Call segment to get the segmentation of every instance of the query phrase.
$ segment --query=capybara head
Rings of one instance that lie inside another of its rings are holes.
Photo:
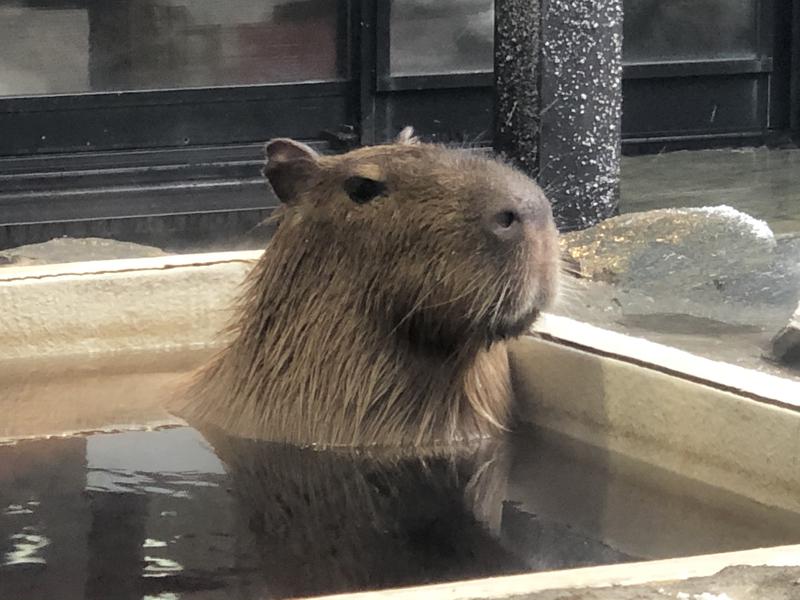
[[[369,147],[336,157],[321,157],[308,147],[289,140],[275,140],[268,145],[266,175],[285,207],[281,226],[295,233],[302,252],[308,244],[337,255],[336,274],[327,272],[328,264],[320,263],[317,277],[344,276],[363,288],[361,299],[371,305],[362,308],[402,328],[410,340],[430,350],[451,354],[470,341],[491,342],[525,331],[556,291],[556,236],[549,204],[540,188],[521,173],[499,162],[462,150],[449,150],[404,139],[405,143]]]
[[[193,389],[198,413],[248,435],[302,443],[339,444],[417,444],[447,442],[489,434],[508,423],[510,395],[506,350],[501,341],[525,332],[556,293],[558,266],[557,235],[548,201],[535,182],[505,164],[467,150],[420,143],[406,129],[394,143],[359,149],[339,156],[321,156],[304,144],[280,138],[267,144],[265,174],[280,202],[277,230],[249,280],[231,344],[203,373]]]

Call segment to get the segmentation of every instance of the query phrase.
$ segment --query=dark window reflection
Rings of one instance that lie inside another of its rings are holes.
[[[682,60],[751,58],[756,56],[756,12],[757,2],[753,0],[624,0],[624,57],[627,62],[656,62]]]
[[[24,1],[0,0],[0,95],[21,95],[198,87],[323,80],[347,77],[342,67],[347,61],[337,53],[346,34],[346,0],[111,0],[28,0]]]
[[[757,0],[624,0],[624,57],[627,62],[658,62],[698,60],[752,58],[757,55]],[[454,72],[492,71],[493,17],[493,2],[489,0],[392,0],[391,5],[390,32],[390,69],[393,76],[440,74]]]
[[[438,74],[481,71],[491,71],[493,67],[493,0],[394,0],[391,4],[390,39],[390,71],[393,76]]]

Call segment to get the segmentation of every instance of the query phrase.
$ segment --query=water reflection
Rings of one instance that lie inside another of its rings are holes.
[[[493,36],[494,2],[490,0],[392,0],[390,15],[390,71],[393,76],[418,75],[489,71],[493,69]]]
[[[630,62],[657,62],[706,59],[730,59],[753,58],[757,55],[757,29],[756,2],[746,0],[624,0],[624,40],[625,38],[624,59]]]
[[[505,549],[497,538],[508,465],[507,447],[502,443],[466,448],[426,457],[325,452],[256,443],[209,431],[203,432],[227,467],[232,493],[238,503],[237,538],[252,548],[252,555],[271,595],[282,597],[410,585],[483,576],[524,570],[524,563]]]
[[[108,2],[97,0],[0,0],[0,96],[217,86],[334,79],[346,76],[346,59],[339,50],[346,35],[346,0],[227,0],[123,0]]]
[[[751,0],[624,0],[624,59],[628,62],[652,62],[754,58],[757,54],[757,26],[756,3]],[[489,0],[392,0],[391,6],[390,67],[392,75],[424,75],[457,72],[488,71],[493,70],[493,2]]]

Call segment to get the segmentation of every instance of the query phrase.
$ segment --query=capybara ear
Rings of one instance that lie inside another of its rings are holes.
[[[395,144],[414,145],[419,144],[420,142],[419,138],[414,135],[414,130],[412,126],[407,126],[403,129],[402,129],[395,139]]]
[[[284,203],[291,203],[307,185],[310,178],[318,168],[317,161],[318,153],[308,146],[290,139],[278,138],[267,143],[265,151],[267,161],[263,172],[280,201]]]

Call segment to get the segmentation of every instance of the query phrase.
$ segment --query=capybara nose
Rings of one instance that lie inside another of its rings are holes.
[[[500,210],[493,210],[489,211],[486,219],[486,227],[489,233],[498,239],[505,242],[514,241],[521,238],[524,234],[524,225],[527,220],[527,216],[525,212],[521,211],[519,207],[508,206]]]

